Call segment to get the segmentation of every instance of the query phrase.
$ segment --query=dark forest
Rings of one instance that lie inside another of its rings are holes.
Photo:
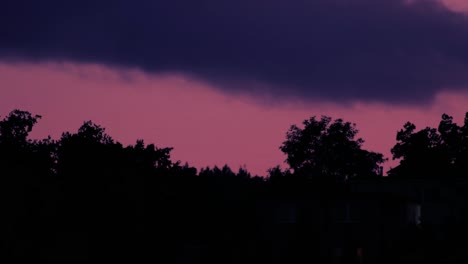
[[[0,258],[4,263],[29,262],[60,263],[64,262],[79,263],[99,261],[133,263],[146,262],[169,263],[343,263],[465,263],[468,258],[467,248],[468,222],[468,112],[462,125],[455,124],[451,116],[443,114],[438,127],[418,129],[409,121],[396,134],[396,142],[390,153],[401,162],[384,176],[382,166],[388,159],[381,154],[363,149],[364,140],[359,138],[356,124],[325,116],[306,119],[301,126],[292,125],[286,133],[284,142],[278,142],[279,148],[286,156],[285,165],[270,168],[266,176],[251,175],[245,167],[233,169],[228,166],[198,169],[171,159],[171,148],[148,144],[139,138],[134,145],[125,146],[108,135],[103,127],[90,121],[84,122],[76,132],[64,132],[59,139],[32,140],[28,136],[42,116],[14,109],[0,121],[0,167],[2,223],[0,227]]]

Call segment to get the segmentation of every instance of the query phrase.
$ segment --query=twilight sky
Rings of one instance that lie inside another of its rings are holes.
[[[321,0],[273,0],[225,1],[215,0],[193,1],[186,0],[172,1],[105,1],[6,0],[0,11],[0,115],[4,116],[15,107],[44,115],[32,136],[43,137],[49,134],[56,138],[64,131],[74,131],[86,120],[90,119],[105,127],[111,136],[128,145],[140,137],[161,147],[174,146],[173,158],[188,162],[196,167],[229,164],[235,169],[244,164],[254,173],[264,175],[267,168],[280,164],[285,158],[278,149],[289,126],[314,115],[328,115],[356,123],[367,149],[384,153],[388,158],[390,148],[394,145],[396,132],[408,119],[420,127],[435,126],[444,111],[460,122],[468,103],[468,0]],[[390,161],[387,168],[396,164]]]

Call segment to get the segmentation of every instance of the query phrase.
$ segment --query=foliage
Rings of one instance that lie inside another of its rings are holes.
[[[453,117],[446,114],[442,115],[441,120],[437,129],[428,127],[417,131],[414,124],[407,122],[404,126],[396,135],[397,142],[391,150],[394,159],[400,159],[400,165],[389,172],[389,176],[399,177],[434,178],[461,177],[468,173],[468,112],[464,120],[464,124],[460,126],[453,122]]]
[[[355,125],[349,122],[345,122],[341,119],[337,119],[332,122],[331,117],[323,116],[318,120],[315,116],[303,121],[303,129],[295,125],[291,126],[286,135],[286,139],[281,146],[280,150],[287,155],[286,161],[295,174],[301,174],[307,177],[317,178],[342,182],[355,178],[362,177],[374,177],[380,174],[381,167],[380,166],[385,160],[382,154],[368,151],[361,148],[364,141],[360,138],[355,139],[358,132]]]
[[[17,109],[10,112],[11,113],[0,122],[0,142],[3,144],[14,144],[17,146],[24,146],[27,142],[27,137],[29,133],[37,122],[41,117],[40,115],[33,115],[26,111],[22,111]]]

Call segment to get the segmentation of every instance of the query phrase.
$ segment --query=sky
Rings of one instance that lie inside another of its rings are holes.
[[[367,149],[379,152],[390,158],[387,169],[399,163],[391,160],[390,149],[395,143],[396,132],[409,120],[420,128],[437,125],[442,113],[449,113],[460,123],[468,105],[468,1],[402,0],[350,0],[190,1],[186,0],[172,1],[58,1],[6,0],[0,12],[0,117],[17,108],[43,116],[31,136],[38,138],[50,136],[57,138],[65,131],[76,131],[84,121],[91,120],[103,126],[111,136],[125,144],[134,144],[137,138],[164,147],[174,147],[172,158],[197,167],[228,164],[235,169],[244,165],[254,174],[265,175],[267,169],[283,163],[285,157],[279,149],[288,128],[312,116],[327,115],[356,123]]]

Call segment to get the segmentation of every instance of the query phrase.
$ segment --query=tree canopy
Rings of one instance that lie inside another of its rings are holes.
[[[453,122],[453,117],[446,114],[442,115],[441,120],[437,129],[429,127],[416,131],[416,127],[412,122],[407,122],[402,129],[398,131],[396,138],[397,142],[391,150],[394,159],[400,159],[400,164],[389,171],[389,176],[400,177],[425,178],[445,178],[462,177],[468,173],[468,113],[466,113],[464,120],[464,124],[460,126]]]
[[[33,127],[41,117],[40,115],[33,115],[29,112],[16,109],[10,112],[8,116],[3,119],[0,123],[0,142],[4,144],[7,143],[19,145],[23,145],[26,143],[29,132],[31,132]]]
[[[385,160],[382,154],[365,150],[362,147],[364,140],[360,138],[356,138],[358,131],[355,124],[338,119],[332,121],[332,117],[322,116],[319,120],[314,116],[303,121],[303,128],[292,125],[286,134],[286,139],[280,147],[280,150],[287,155],[286,161],[295,174],[302,174],[308,177],[332,180],[340,182],[344,182],[354,178],[365,177],[375,177],[381,174],[381,165]]]

